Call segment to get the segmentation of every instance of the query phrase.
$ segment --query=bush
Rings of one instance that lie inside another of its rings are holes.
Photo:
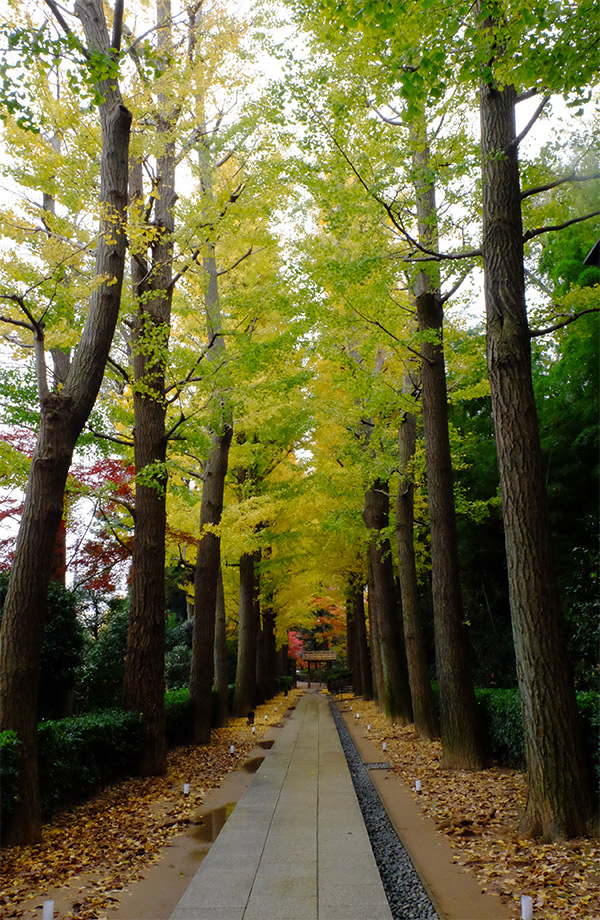
[[[18,794],[18,786],[20,755],[20,743],[15,732],[11,731],[0,732],[0,817],[2,824],[12,811]]]
[[[96,711],[119,707],[122,703],[122,694],[129,614],[127,601],[119,600],[114,602],[112,608],[99,632],[98,636],[89,649],[82,678],[82,691],[84,699],[84,709]]]
[[[47,815],[60,805],[72,804],[88,797],[103,786],[133,771],[141,743],[141,724],[138,714],[116,710],[105,710],[101,712],[55,721],[43,722],[38,726],[40,786],[43,813]]]
[[[167,691],[165,696],[166,730],[168,747],[189,743],[191,734],[192,710],[189,694],[189,688],[184,688]]]
[[[287,675],[283,675],[276,678],[276,684],[277,692],[282,692],[289,691],[293,688],[294,680],[292,676]]]
[[[166,686],[169,691],[183,688],[188,685],[190,677],[190,668],[192,652],[188,646],[184,645],[177,645],[165,653],[165,680]]]
[[[47,593],[47,611],[40,662],[40,680],[38,696],[38,718],[57,719],[72,713],[72,696],[75,684],[77,669],[81,666],[84,643],[83,630],[78,618],[80,598],[77,593],[56,582],[50,582]],[[0,576],[0,623],[2,619],[3,608],[10,573],[4,571]]]
[[[518,689],[478,689],[476,693],[480,721],[485,746],[489,755],[500,764],[523,769],[525,765],[525,755],[520,696]],[[595,779],[595,788],[599,789],[600,777],[600,695],[594,691],[577,692],[577,703],[582,723],[584,740],[589,765]]]

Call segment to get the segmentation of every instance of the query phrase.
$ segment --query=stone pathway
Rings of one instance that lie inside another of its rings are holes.
[[[175,909],[169,920],[391,920],[392,916],[384,892],[326,696],[320,693],[305,694],[243,796]]]

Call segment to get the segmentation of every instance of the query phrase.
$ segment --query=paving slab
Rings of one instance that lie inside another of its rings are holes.
[[[175,909],[169,920],[321,920],[393,920],[386,898],[326,696],[311,691],[304,695],[227,821]]]

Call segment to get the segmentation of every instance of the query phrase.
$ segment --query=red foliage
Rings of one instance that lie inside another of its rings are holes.
[[[30,458],[32,457],[36,441],[36,435],[32,430],[24,428],[21,429],[17,428],[3,431],[0,431],[0,439],[11,445],[17,451]]]

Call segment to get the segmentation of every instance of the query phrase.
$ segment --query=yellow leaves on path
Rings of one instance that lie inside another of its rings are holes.
[[[294,704],[300,691],[291,691],[287,700],[282,694],[256,709],[256,724],[254,735],[244,719],[233,719],[228,727],[213,730],[210,745],[177,748],[169,754],[167,773],[162,777],[130,778],[106,789],[94,798],[70,810],[58,813],[52,821],[44,826],[42,842],[34,846],[3,850],[0,866],[0,916],[12,919],[41,917],[40,905],[50,891],[60,888],[71,893],[72,906],[67,916],[81,920],[99,920],[116,905],[129,884],[137,880],[173,836],[182,831],[202,803],[207,790],[219,786],[227,773],[244,763],[248,753],[271,727],[279,722],[284,711]],[[184,783],[190,783],[190,796],[183,795]]]
[[[582,838],[550,844],[544,844],[520,837],[517,830],[519,818],[525,808],[526,796],[525,776],[518,771],[497,767],[476,773],[441,771],[441,743],[420,740],[411,726],[392,725],[377,709],[374,703],[360,700],[361,724],[371,724],[370,738],[379,747],[386,740],[386,755],[394,770],[413,790],[416,778],[421,780],[421,794],[414,793],[424,813],[432,818],[455,852],[455,862],[477,876],[484,891],[495,892],[514,909],[515,920],[520,917],[520,896],[525,893],[533,897],[535,920],[600,920],[600,881],[598,874],[600,847],[597,840]]]

